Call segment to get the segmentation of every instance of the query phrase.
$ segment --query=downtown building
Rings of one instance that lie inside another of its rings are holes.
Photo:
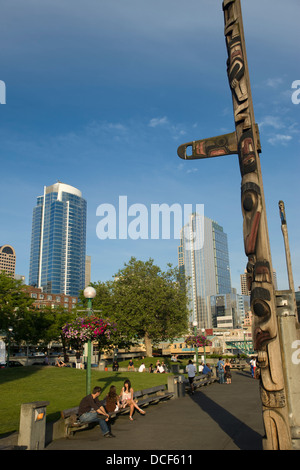
[[[5,274],[14,278],[15,277],[16,255],[14,248],[10,245],[5,244],[7,245],[4,245],[0,246],[0,272],[4,272]]]
[[[245,323],[245,318],[249,315],[250,309],[250,296],[242,295],[238,294],[234,287],[230,293],[219,294],[210,296],[209,305],[213,328],[233,329],[238,328],[242,328]]]
[[[189,216],[189,222],[181,229],[180,236],[181,243],[178,249],[178,257],[179,269],[185,276],[189,301],[190,316],[189,320],[191,328],[196,322],[198,329],[207,328],[211,328],[218,325],[213,323],[213,319],[211,309],[211,296],[218,296],[231,294],[231,281],[229,259],[227,236],[222,227],[214,221],[200,214],[194,213]]]
[[[43,293],[56,294],[61,294],[78,297],[79,293],[85,286],[86,238],[86,218],[87,206],[86,201],[82,197],[81,191],[67,184],[59,182],[45,188],[42,196],[37,197],[37,203],[33,210],[29,280],[29,285],[42,289]]]

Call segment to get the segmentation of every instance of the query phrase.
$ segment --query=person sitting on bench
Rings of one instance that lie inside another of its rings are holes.
[[[79,420],[82,424],[87,423],[98,422],[98,423],[105,438],[115,437],[111,432],[108,424],[109,416],[104,408],[101,404],[98,397],[99,397],[102,391],[101,387],[97,386],[93,389],[92,393],[83,398],[80,403],[78,412]]]

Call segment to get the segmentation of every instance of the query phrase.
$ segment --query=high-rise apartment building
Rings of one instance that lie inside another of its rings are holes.
[[[0,272],[4,271],[7,275],[14,277],[15,275],[16,256],[15,251],[13,247],[9,245],[4,245],[0,247]]]
[[[187,285],[190,309],[190,322],[191,326],[196,321],[199,328],[212,328],[212,320],[210,310],[210,296],[220,294],[226,294],[231,292],[231,283],[229,259],[227,236],[222,227],[212,220],[196,213],[190,215],[188,223],[181,229],[181,243],[178,249],[179,261],[179,270],[185,274]]]
[[[44,188],[44,195],[37,197],[37,204],[33,210],[29,284],[43,289],[44,293],[63,294],[73,296],[78,296],[80,290],[85,287],[86,232],[86,202],[82,197],[81,191],[67,184],[59,182]]]

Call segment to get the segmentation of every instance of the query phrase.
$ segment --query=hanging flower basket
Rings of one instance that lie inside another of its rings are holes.
[[[89,340],[94,341],[100,340],[104,335],[106,340],[109,340],[112,333],[116,331],[116,325],[108,320],[102,319],[95,316],[91,316],[87,317],[79,317],[74,321],[65,325],[62,329],[62,333],[68,341],[76,340],[78,342],[85,343]]]
[[[187,345],[194,347],[198,347],[211,346],[211,341],[207,339],[207,337],[203,335],[191,335],[187,337],[185,341]]]

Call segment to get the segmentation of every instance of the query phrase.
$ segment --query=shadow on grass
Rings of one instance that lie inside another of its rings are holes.
[[[119,386],[121,381],[122,385],[122,386],[127,377],[124,376],[124,373],[120,372],[114,372],[113,375],[109,375],[106,377],[102,377],[97,379],[97,382],[99,382],[104,393],[105,394],[101,393],[100,400],[105,398],[109,391],[109,389],[111,385],[115,385],[118,390],[118,384]],[[130,377],[128,377],[129,379],[130,381]]]
[[[25,378],[29,376],[34,374],[40,370],[41,366],[22,366],[18,367],[14,367],[10,368],[0,369],[0,385],[4,383],[6,383],[10,381],[14,381]]]

